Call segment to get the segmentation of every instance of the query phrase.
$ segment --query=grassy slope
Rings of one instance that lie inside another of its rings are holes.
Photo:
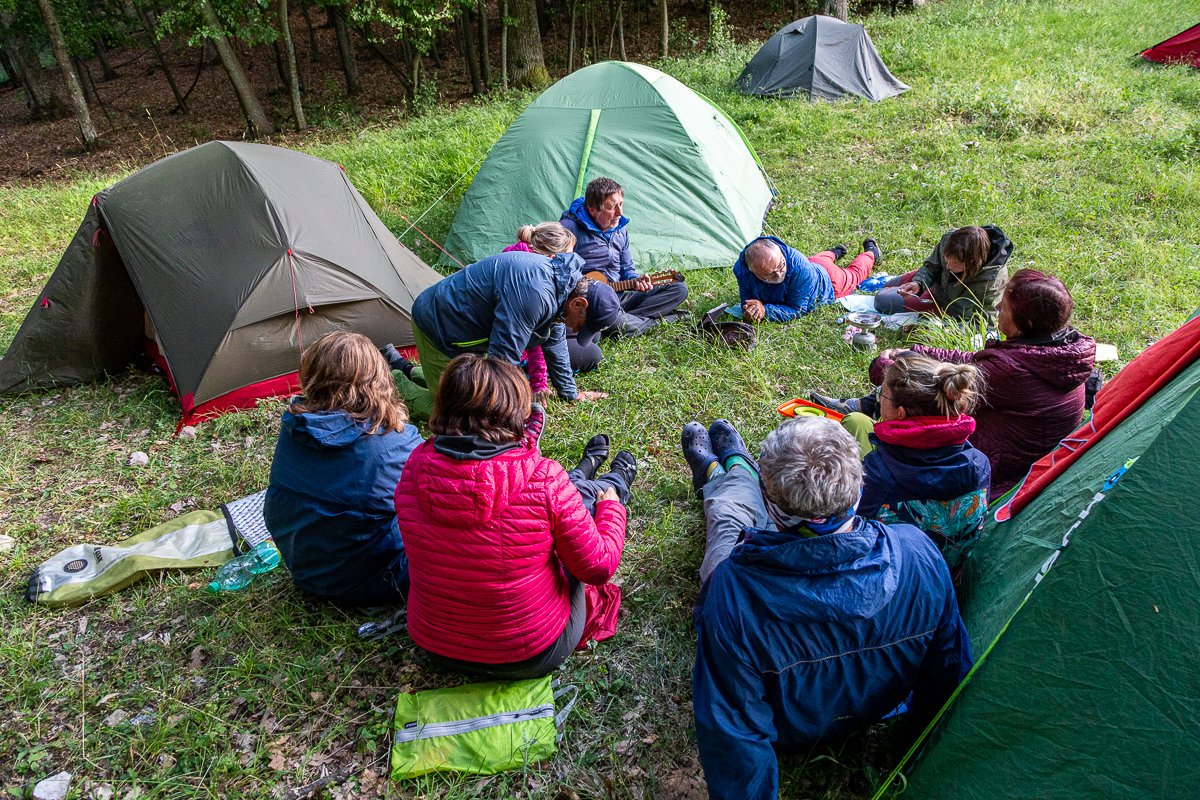
[[[307,602],[277,573],[240,597],[210,599],[190,576],[168,575],[74,612],[27,608],[18,593],[30,568],[62,547],[81,541],[113,542],[159,522],[176,502],[206,509],[265,485],[277,422],[276,405],[206,424],[195,440],[172,440],[175,407],[161,380],[131,373],[106,384],[0,400],[0,529],[18,540],[5,565],[0,611],[0,760],[0,785],[15,793],[27,782],[67,768],[83,779],[164,797],[227,796],[266,797],[351,764],[365,794],[379,787],[363,768],[385,756],[386,712],[396,689],[445,684],[401,637],[381,648],[354,639],[355,617]],[[881,105],[778,103],[739,97],[724,88],[751,51],[665,63],[662,67],[723,105],[743,126],[782,193],[770,227],[805,250],[877,234],[892,272],[913,267],[947,227],[967,222],[997,222],[1016,240],[1016,266],[1036,266],[1063,276],[1076,294],[1078,327],[1118,346],[1126,359],[1179,324],[1200,300],[1200,73],[1143,66],[1130,56],[1194,21],[1156,0],[1071,0],[1040,2],[947,0],[906,16],[869,20],[884,61],[914,89]],[[484,780],[433,778],[391,790],[404,797],[555,797],[563,786],[583,797],[684,797],[696,794],[698,767],[690,731],[690,610],[703,530],[676,447],[678,429],[687,419],[729,416],[754,440],[770,430],[775,404],[809,387],[862,389],[867,358],[842,346],[829,308],[795,325],[762,329],[759,348],[747,356],[718,351],[675,328],[608,347],[608,364],[582,385],[612,392],[609,402],[552,410],[546,450],[565,461],[593,430],[611,431],[616,444],[646,455],[621,577],[628,611],[617,639],[570,661],[565,672],[585,690],[558,757],[542,770]],[[479,159],[530,98],[515,96],[417,120],[403,128],[313,140],[306,148],[344,164],[357,185],[398,234]],[[117,172],[64,184],[0,188],[0,342],[9,341],[94,192],[121,176]],[[884,761],[869,738],[784,769],[790,796],[860,797]],[[694,275],[694,306],[704,308],[734,294],[727,272]],[[419,224],[435,238],[444,238],[465,179]],[[156,713],[147,727],[102,725],[113,710]],[[123,466],[132,449],[150,453],[149,468]],[[435,251],[413,233],[404,238],[430,261]]]

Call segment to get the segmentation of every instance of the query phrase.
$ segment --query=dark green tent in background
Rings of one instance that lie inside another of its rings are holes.
[[[909,774],[904,795],[925,800],[971,800],[994,798],[1182,798],[1200,795],[1200,742],[1197,710],[1200,706],[1200,452],[1200,320],[1195,318],[1136,358],[1099,393],[1093,419],[1036,466],[1015,499],[1012,520],[990,525],[970,561],[964,581],[964,616],[980,663],[926,746],[925,754]]]
[[[123,369],[144,350],[162,366],[181,402],[183,424],[254,405],[257,399],[294,392],[302,347],[330,330],[357,330],[381,344],[412,345],[410,310],[414,297],[440,277],[396,240],[334,163],[283,148],[235,142],[211,142],[159,160],[95,196],[75,236],[0,363],[0,392],[89,381]]]
[[[643,271],[732,264],[746,242],[758,235],[773,195],[755,154],[736,125],[720,108],[670,76],[640,64],[608,60],[574,72],[543,92],[499,138],[464,196],[446,241],[446,249],[465,266],[514,242],[515,230],[524,224],[557,219],[593,177],[610,176],[625,188],[625,215],[630,218],[630,244],[636,262]]]

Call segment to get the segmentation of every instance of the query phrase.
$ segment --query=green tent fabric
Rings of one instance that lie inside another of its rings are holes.
[[[294,392],[302,347],[330,330],[360,331],[378,343],[412,344],[410,309],[414,298],[440,276],[395,239],[336,164],[284,148],[237,142],[213,142],[161,159],[95,196],[78,231],[0,363],[0,392],[89,381],[124,368],[144,349],[160,361],[181,401],[184,423],[253,404],[258,398]]]
[[[906,793],[919,799],[1191,797],[1200,779],[1200,741],[1195,734],[1195,709],[1200,693],[1200,548],[1193,493],[1200,481],[1196,444],[1200,437],[1200,360],[1192,362],[1113,430],[1089,448],[1009,522],[989,526],[964,575],[964,617],[980,662],[908,777]],[[1195,346],[1200,329],[1193,323],[1177,332]]]
[[[625,215],[630,218],[630,244],[640,270],[727,265],[735,259],[745,243],[758,235],[773,195],[758,160],[738,127],[719,107],[670,76],[640,64],[608,60],[576,71],[546,90],[519,116],[495,145],[463,198],[446,242],[448,253],[465,265],[511,245],[520,225],[558,219],[591,179],[600,176],[612,177],[625,188]]]

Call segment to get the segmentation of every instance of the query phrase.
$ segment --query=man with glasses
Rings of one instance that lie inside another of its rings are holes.
[[[848,252],[843,244],[807,257],[774,236],[755,238],[742,252],[733,268],[739,286],[743,318],[752,322],[766,321],[785,322],[807,314],[818,306],[831,303],[836,299],[850,294],[869,274],[883,256],[873,237],[863,241],[863,251],[844,268],[835,263]]]

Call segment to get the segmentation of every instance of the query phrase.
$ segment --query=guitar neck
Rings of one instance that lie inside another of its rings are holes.
[[[665,271],[656,273],[644,275],[642,278],[649,278],[654,286],[681,280],[683,276],[673,271]],[[631,279],[612,282],[609,284],[614,292],[622,292],[634,289],[639,279]]]

